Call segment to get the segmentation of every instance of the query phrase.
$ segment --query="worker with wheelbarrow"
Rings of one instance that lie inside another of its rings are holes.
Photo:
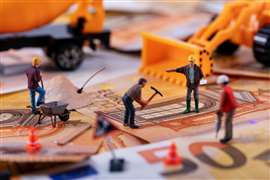
[[[28,70],[27,68],[26,74],[28,81],[28,88],[29,90],[31,103],[32,113],[35,114],[37,113],[36,107],[39,106],[45,102],[45,90],[43,84],[42,78],[40,73],[40,69],[39,68],[41,64],[41,59],[38,57],[34,57],[32,60],[32,65]],[[36,103],[36,93],[40,94],[39,95],[39,96]],[[40,85],[39,83],[41,83],[41,87]]]

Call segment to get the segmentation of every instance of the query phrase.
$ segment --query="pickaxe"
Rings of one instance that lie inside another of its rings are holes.
[[[156,87],[151,86],[151,89],[154,90],[154,94],[148,99],[146,104],[149,104],[152,99],[157,95],[161,95],[159,96],[163,97],[163,94],[155,88]],[[141,109],[142,109],[146,106],[142,106]]]

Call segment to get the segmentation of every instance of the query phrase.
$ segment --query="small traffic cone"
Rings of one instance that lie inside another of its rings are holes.
[[[170,146],[168,154],[164,161],[164,164],[167,165],[180,165],[182,162],[182,160],[180,156],[179,156],[177,152],[177,148],[175,143],[172,143]]]
[[[38,138],[35,133],[36,129],[32,127],[31,129],[30,127],[29,134],[29,138],[28,142],[26,146],[26,151],[29,153],[35,153],[39,151],[41,147],[41,144],[37,142],[38,140]]]

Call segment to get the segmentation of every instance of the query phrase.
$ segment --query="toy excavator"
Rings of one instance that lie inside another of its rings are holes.
[[[174,68],[188,64],[187,58],[190,54],[194,54],[197,60],[194,62],[200,66],[205,76],[209,76],[212,72],[213,62],[212,55],[215,50],[219,53],[227,54],[231,54],[236,51],[240,44],[253,48],[254,55],[257,61],[267,66],[270,66],[270,0],[238,0],[226,4],[223,11],[208,25],[202,28],[196,33],[186,42],[169,39],[146,33],[143,34],[143,44],[141,72],[147,75],[153,76],[172,83],[184,85],[185,83],[185,79],[182,75],[171,73],[170,74],[165,72],[166,69]]]
[[[94,51],[96,48],[96,43],[98,39],[101,43],[101,44],[108,48],[110,39],[110,31],[103,29],[104,20],[105,14],[102,0],[37,0],[33,1],[26,0],[14,1],[1,1],[0,6],[0,51],[11,49],[16,49],[24,47],[39,47],[43,48],[48,57],[52,59],[61,70],[74,70],[83,62],[83,53],[82,49],[83,45],[88,44]],[[70,15],[70,20],[69,24],[59,24],[47,25],[61,15],[67,11],[73,5],[77,6],[76,10]]]

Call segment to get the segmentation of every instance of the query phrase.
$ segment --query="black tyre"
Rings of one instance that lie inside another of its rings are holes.
[[[64,122],[66,122],[68,119],[69,121],[70,113],[67,109],[65,109],[64,113],[60,115],[59,114],[59,119]]]
[[[216,51],[218,54],[227,55],[231,55],[236,51],[238,50],[239,46],[239,45],[233,43],[229,40],[227,40],[217,47]]]
[[[263,27],[258,31],[254,37],[253,42],[253,52],[254,56],[258,62],[259,62],[268,67],[270,67],[270,24],[267,25]]]
[[[83,53],[81,45],[70,43],[68,44],[63,44],[59,47],[56,50],[53,54],[53,59],[55,62],[58,68],[62,70],[68,71],[77,69],[81,64],[83,60]]]

